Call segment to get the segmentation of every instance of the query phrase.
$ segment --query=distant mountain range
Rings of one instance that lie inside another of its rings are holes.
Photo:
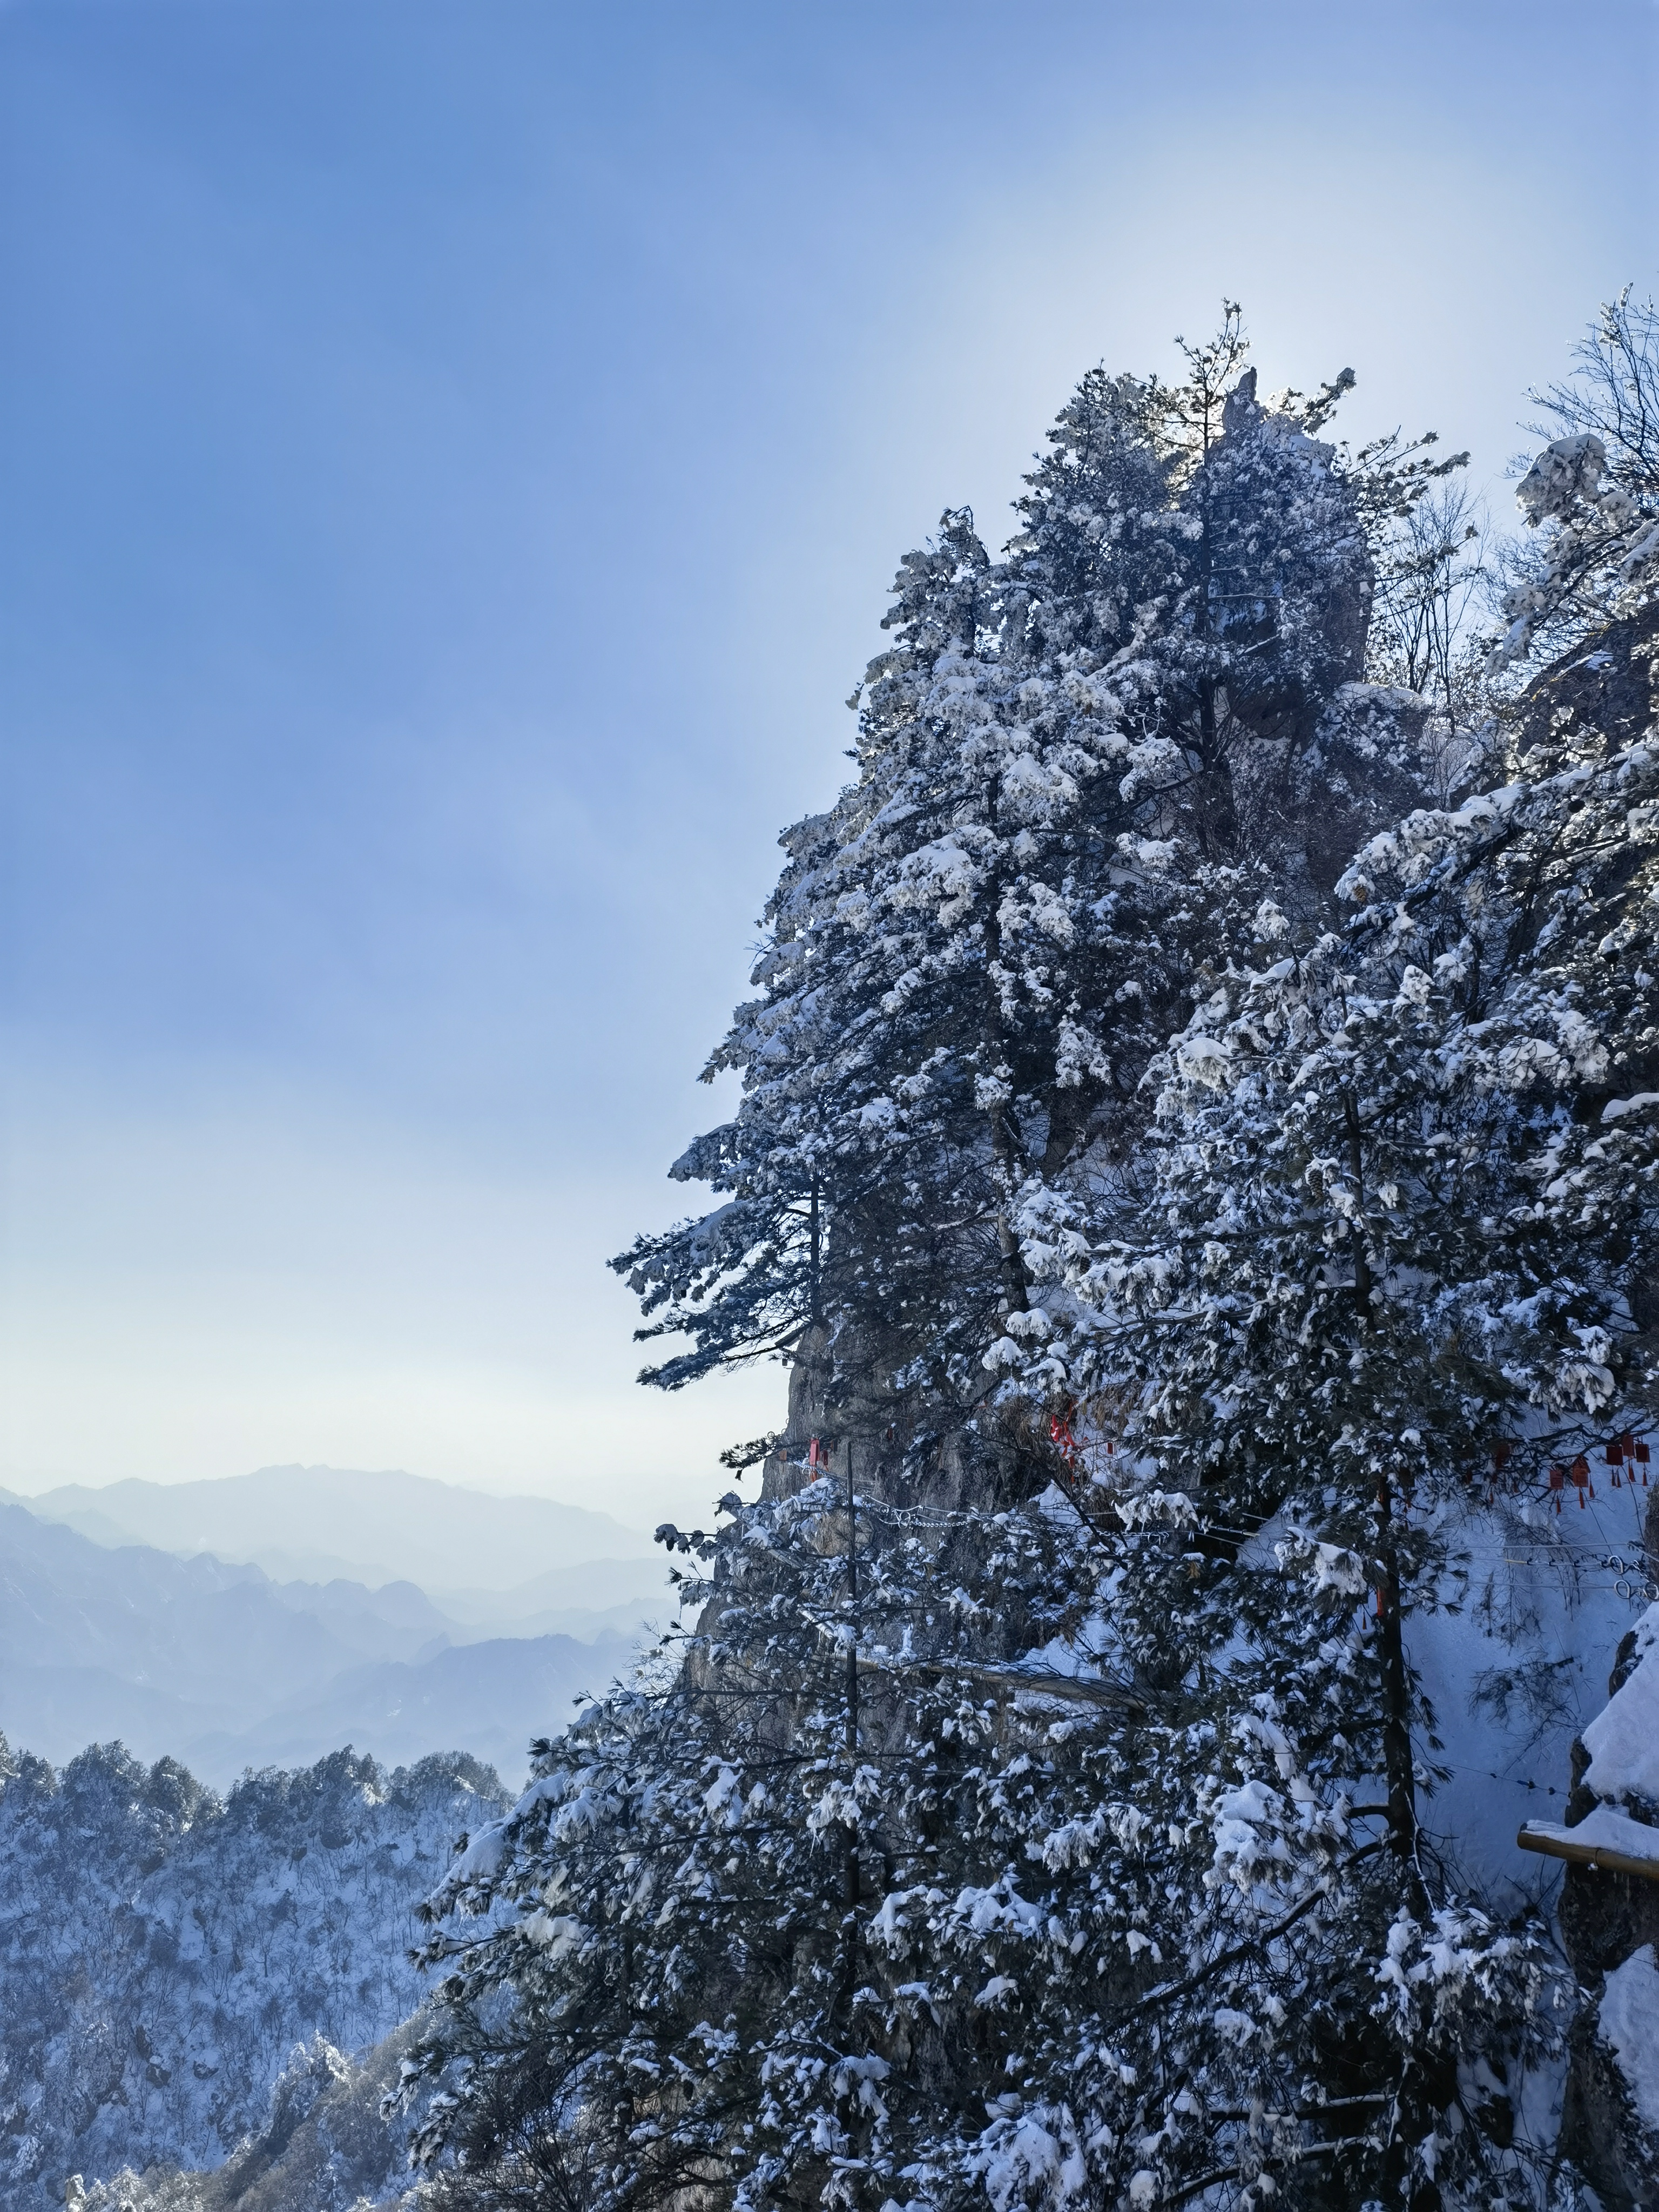
[[[221,1559],[256,1564],[277,1581],[412,1582],[431,1594],[452,1589],[505,1592],[532,1578],[595,1561],[652,1559],[651,1540],[605,1514],[532,1497],[500,1497],[397,1470],[367,1471],[295,1465],[265,1468],[246,1475],[173,1484],[126,1479],[101,1487],[72,1484],[17,1500],[39,1518],[60,1522],[106,1547],[139,1544],[183,1555],[210,1552]]]
[[[631,1662],[647,1620],[666,1624],[673,1611],[660,1557],[610,1517],[538,1500],[496,1498],[415,1478],[317,1469],[265,1470],[254,1476],[177,1487],[131,1481],[101,1492],[77,1486],[23,1501],[0,1492],[0,1729],[13,1744],[61,1764],[90,1742],[119,1740],[143,1759],[173,1755],[221,1789],[249,1766],[305,1765],[349,1743],[392,1765],[456,1749],[492,1762],[511,1783],[525,1773],[530,1739],[558,1731],[578,1693],[600,1694]],[[358,1577],[276,1579],[271,1564],[301,1558],[331,1565],[378,1546]],[[452,1594],[436,1598],[395,1567],[441,1556],[433,1528],[447,1534]],[[211,1532],[225,1549],[203,1549],[198,1540]],[[180,1539],[163,1546],[135,1529]],[[582,1551],[602,1542],[619,1556]]]
[[[441,1651],[418,1663],[388,1662],[347,1669],[316,1694],[301,1690],[286,1698],[257,1724],[239,1733],[204,1733],[194,1739],[186,1764],[208,1778],[275,1765],[289,1769],[315,1760],[318,1745],[353,1746],[386,1765],[413,1765],[439,1745],[461,1747],[520,1785],[526,1777],[531,1739],[556,1734],[568,1723],[580,1697],[601,1697],[635,1662],[638,1638],[609,1633],[589,1644],[561,1634],[530,1638],[495,1638]]]

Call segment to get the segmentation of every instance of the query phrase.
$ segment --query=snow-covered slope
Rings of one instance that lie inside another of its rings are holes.
[[[1575,1784],[1564,1820],[1534,1824],[1542,1850],[1584,1844],[1618,1854],[1616,1866],[1568,1863],[1562,1881],[1559,1918],[1562,1940],[1584,2000],[1572,2033],[1559,2145],[1607,2204],[1659,2204],[1659,1602],[1648,1607],[1620,1642],[1608,1686],[1611,1695],[1572,1747]],[[1659,1534],[1659,1511],[1649,1524]]]
[[[221,2166],[191,2171],[168,2165],[153,2166],[141,2175],[126,2167],[106,2181],[82,2176],[86,2193],[76,2196],[71,2178],[67,2202],[71,2212],[362,2212],[419,2201],[407,2160],[409,2116],[388,2121],[381,2108],[424,2021],[420,2013],[357,2060],[337,2051],[319,2036],[292,2050],[271,2091],[266,2122]]]
[[[0,1800],[0,2201],[12,2212],[61,2205],[70,2173],[94,2181],[125,2166],[215,2166],[271,2118],[272,2089],[293,2047],[319,2036],[340,2051],[362,2052],[380,2042],[421,2002],[421,1978],[407,1960],[416,1903],[434,1885],[459,1835],[499,1813],[506,1800],[493,1772],[457,1754],[388,1774],[370,1761],[341,1752],[307,1772],[250,1777],[222,1804],[172,1761],[148,1770],[113,1746],[85,1753],[60,1774],[29,1756],[16,1759]]]

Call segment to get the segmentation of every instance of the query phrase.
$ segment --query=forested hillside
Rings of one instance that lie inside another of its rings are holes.
[[[218,2166],[245,2136],[302,2118],[318,2089],[349,2070],[341,2055],[374,2045],[417,2007],[424,1987],[409,1957],[416,1905],[442,1872],[458,1839],[509,1804],[492,1771],[462,1756],[437,1757],[390,1774],[346,1750],[305,1772],[252,1776],[221,1801],[172,1760],[146,1770],[117,1746],[90,1748],[58,1773],[37,1758],[6,1756],[0,1745],[0,2201],[21,2212],[61,2205],[67,2175],[106,2176],[122,2165]]]
[[[1659,1778],[1636,1755],[1569,1775],[1566,1754],[1648,1599],[1659,1109],[1659,745],[1652,692],[1659,552],[1659,325],[1626,301],[1595,331],[1518,494],[1528,531],[1483,602],[1449,459],[1397,437],[1355,453],[1322,434],[1350,384],[1261,398],[1235,311],[1176,384],[1091,371],[1051,428],[1000,556],[960,510],[900,567],[883,651],[859,687],[855,777],[832,806],[790,829],[753,988],[708,1066],[741,1077],[741,1103],[672,1171],[714,1188],[714,1210],[623,1255],[670,1390],[734,1361],[788,1363],[788,1425],[729,1455],[761,1494],[729,1493],[714,1532],[663,1530],[707,1600],[677,1670],[587,1711],[450,1871],[428,1947],[447,2005],[410,2064],[438,2201],[456,2205],[840,2207],[1568,2205],[1589,2179],[1612,2201],[1650,2203],[1658,2086],[1642,2052],[1652,1884],[1623,1875],[1626,1920],[1563,1950],[1548,1859],[1513,1850],[1518,1813],[1618,1818],[1642,1849],[1659,1823]]]

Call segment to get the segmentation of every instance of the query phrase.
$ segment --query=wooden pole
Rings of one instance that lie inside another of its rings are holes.
[[[1559,1859],[1569,1863],[1589,1866],[1659,1882],[1659,1832],[1656,1832],[1656,1855],[1651,1858],[1638,1856],[1607,1845],[1576,1840],[1569,1835],[1556,1834],[1526,1823],[1520,1829],[1516,1841],[1521,1849]]]

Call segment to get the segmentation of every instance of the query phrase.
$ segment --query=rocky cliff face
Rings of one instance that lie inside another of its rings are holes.
[[[1552,750],[1588,732],[1597,734],[1598,751],[1610,755],[1645,736],[1659,716],[1659,603],[1627,617],[1609,623],[1592,639],[1580,641],[1558,657],[1528,684],[1516,708],[1516,747],[1529,774],[1541,772]]]

